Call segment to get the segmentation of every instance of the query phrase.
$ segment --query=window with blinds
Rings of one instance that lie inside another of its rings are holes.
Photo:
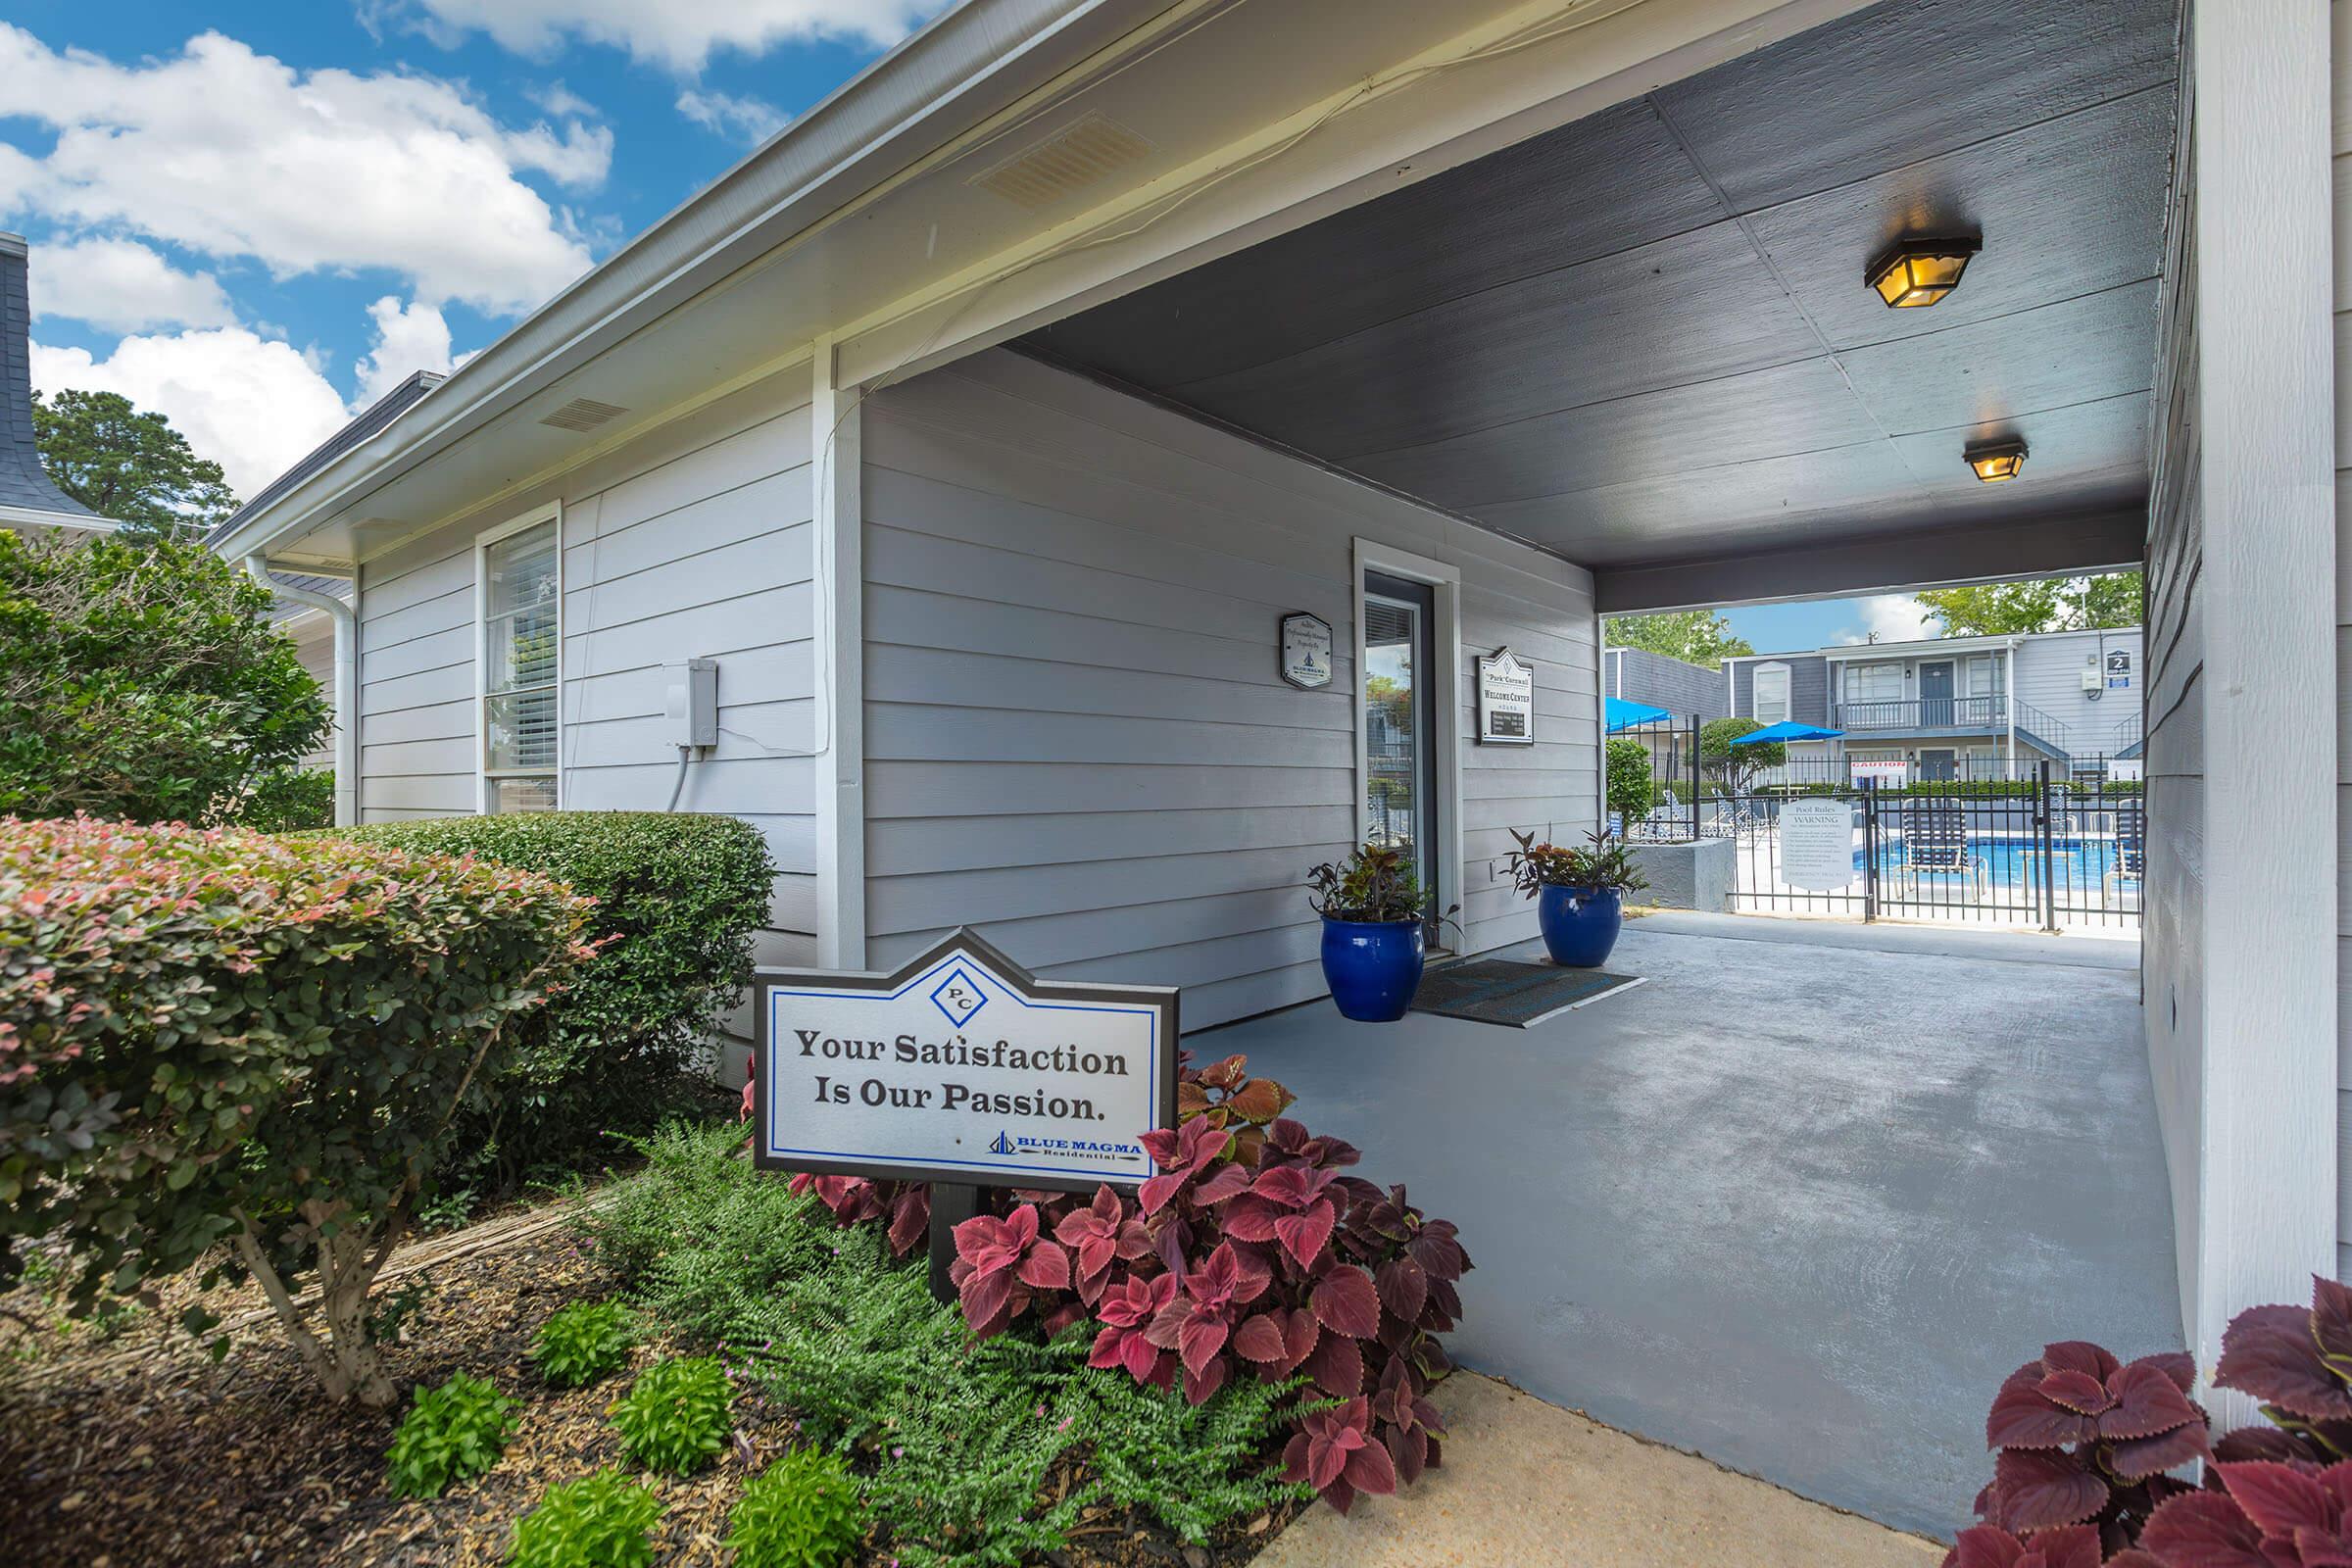
[[[1767,725],[1788,721],[1790,717],[1790,669],[1785,664],[1767,663],[1755,666],[1753,673],[1753,716],[1761,723]]]
[[[560,713],[558,621],[559,594],[557,525],[552,519],[491,543],[482,550],[482,765],[486,809],[495,812],[553,810],[558,805],[557,774]]]

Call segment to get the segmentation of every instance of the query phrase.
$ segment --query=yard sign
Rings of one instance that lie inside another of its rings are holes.
[[[960,1184],[1091,1192],[1101,1183],[1131,1189],[1157,1172],[1138,1134],[1175,1125],[1179,996],[1176,989],[1040,981],[968,930],[960,930],[894,974],[764,969],[757,971],[756,1163],[764,1168]]]

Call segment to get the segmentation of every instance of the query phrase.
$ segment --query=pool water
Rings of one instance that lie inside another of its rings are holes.
[[[2024,887],[2040,879],[2039,845],[2034,838],[1970,835],[1967,858],[1984,863],[1986,877],[1993,885]],[[2053,878],[2060,887],[2099,887],[2116,863],[2116,841],[2110,838],[2060,837],[2053,838],[2050,848],[2055,860]],[[1878,862],[1882,874],[1908,869],[1905,846],[1891,837],[1880,845]],[[1974,878],[1973,866],[1969,871],[1925,870],[1917,873],[1922,883],[1931,887],[1944,881],[1958,888]],[[1857,872],[1862,868],[1863,853],[1859,847],[1854,854]]]

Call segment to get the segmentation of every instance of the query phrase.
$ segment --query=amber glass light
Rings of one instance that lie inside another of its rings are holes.
[[[1980,240],[1968,237],[1904,239],[1876,259],[1865,275],[1868,283],[1889,308],[1912,308],[1934,306],[1957,287],[1970,260],[1980,248]]]
[[[1989,483],[2006,481],[2018,477],[2028,453],[2027,445],[2022,441],[2005,441],[1968,448],[1963,456],[1981,481]]]

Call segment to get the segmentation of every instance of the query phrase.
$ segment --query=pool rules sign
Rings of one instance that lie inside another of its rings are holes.
[[[1040,981],[966,929],[891,974],[763,969],[757,973],[756,1161],[765,1168],[984,1186],[1091,1191],[1102,1182],[1130,1190],[1157,1172],[1137,1135],[1175,1124],[1178,1018],[1176,989]]]

